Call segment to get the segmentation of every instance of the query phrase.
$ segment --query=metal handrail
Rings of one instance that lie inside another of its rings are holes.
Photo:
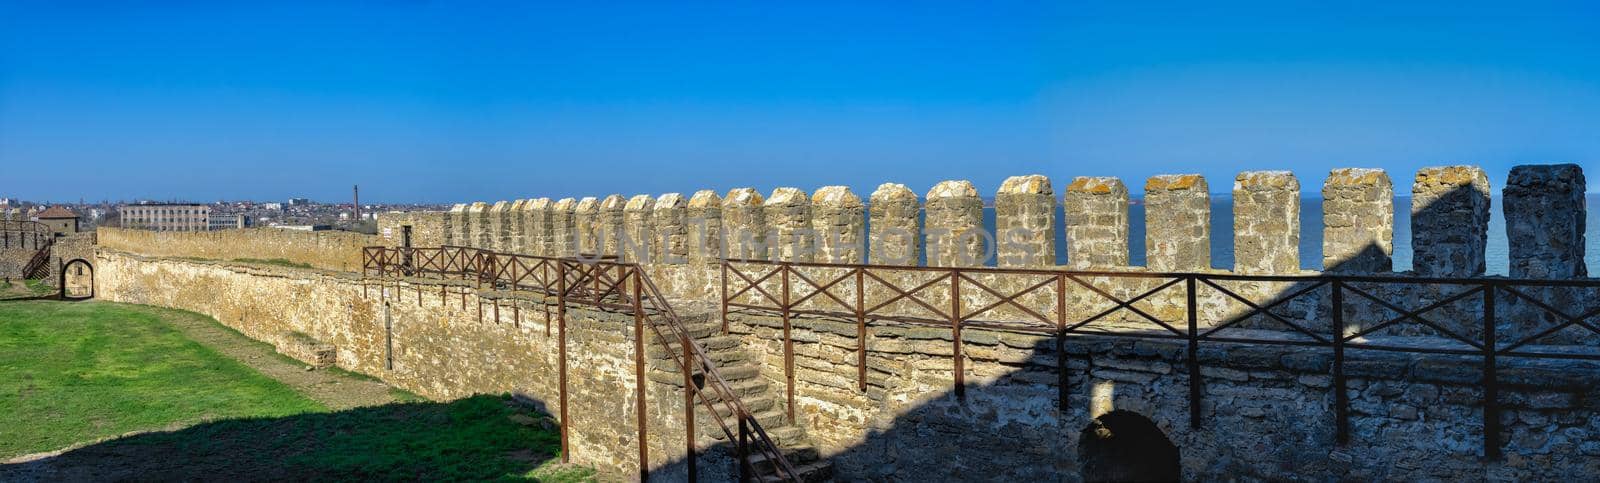
[[[54,242],[54,237],[47,237],[36,250],[21,272],[24,279],[35,278],[42,278],[43,274],[37,273],[42,270],[46,270],[52,254],[51,250]]]
[[[604,308],[633,311],[653,332],[673,361],[686,376],[685,391],[712,415],[724,436],[735,443],[742,476],[748,478],[755,470],[749,459],[752,447],[769,461],[779,476],[791,481],[798,481],[799,474],[718,371],[704,348],[693,339],[666,297],[637,263],[614,261],[614,257],[566,258],[504,253],[468,247],[446,246],[435,248],[396,248],[376,246],[363,248],[363,276],[434,276],[438,278],[458,277],[495,288],[538,293],[556,297],[562,308],[568,302]],[[704,385],[716,398],[715,402],[691,380],[697,368],[704,377]],[[719,407],[737,421],[737,429],[719,416]],[[689,441],[689,468],[693,474],[694,444],[692,435]],[[625,289],[630,279],[636,285],[635,296]],[[687,430],[693,435],[692,416]],[[680,350],[671,350],[674,339]]]
[[[781,314],[791,414],[793,410],[793,352],[789,320],[798,314],[854,319],[857,325],[859,389],[866,390],[866,322],[886,321],[947,327],[952,331],[955,396],[964,397],[961,329],[971,327],[1054,336],[1061,377],[1059,406],[1067,408],[1064,342],[1069,335],[1188,341],[1187,363],[1190,374],[1191,427],[1201,425],[1198,347],[1201,342],[1297,346],[1332,349],[1337,441],[1348,442],[1347,398],[1345,393],[1344,350],[1349,349],[1479,356],[1483,361],[1485,455],[1495,458],[1500,453],[1497,357],[1600,360],[1600,353],[1534,352],[1519,349],[1559,331],[1576,326],[1600,335],[1600,323],[1587,322],[1600,316],[1600,307],[1574,316],[1521,291],[1529,287],[1600,289],[1600,280],[1414,277],[1326,273],[1311,275],[1261,275],[1172,272],[901,266],[755,260],[722,260],[720,300],[725,332],[730,308]],[[1522,300],[1565,321],[1502,345],[1496,336],[1495,295],[1498,291]],[[1456,286],[1459,291],[1412,311],[1354,285],[1362,283]],[[1331,290],[1329,331],[1320,333],[1273,312],[1274,308],[1326,287]],[[1427,319],[1424,314],[1459,301],[1481,298],[1482,338],[1476,341]],[[1425,326],[1446,339],[1462,345],[1458,348],[1393,345],[1367,341],[1365,336],[1405,323]],[[1197,289],[1205,287],[1249,308],[1244,314],[1202,330],[1198,323]],[[1348,331],[1343,320],[1347,292],[1401,315],[1356,331]],[[1134,307],[1135,303],[1181,285],[1184,302],[1187,327],[1174,320],[1170,323]],[[1220,337],[1217,333],[1255,316],[1274,320],[1299,338]],[[1065,291],[1068,286],[1080,286],[1115,306],[1082,320],[1069,320]],[[1217,283],[1226,281],[1295,283],[1269,303],[1259,304]],[[1089,278],[1127,278],[1152,280],[1156,285],[1124,300],[1094,285]],[[1096,330],[1089,326],[1115,313],[1133,312],[1132,320],[1151,323],[1154,331]],[[982,282],[975,275],[1007,275],[1045,278],[1022,289],[1005,292]],[[1020,297],[1054,287],[1055,308],[1036,311],[1017,302]],[[961,290],[970,286],[1000,299],[974,311],[963,310]],[[1010,304],[1025,314],[1010,320],[977,320],[979,315]],[[870,306],[863,295],[870,280],[895,294],[887,300]],[[916,296],[921,293],[948,290],[949,309],[936,308]],[[879,272],[932,273],[902,284]],[[832,292],[854,278],[854,304]],[[833,269],[835,278],[810,278],[799,268]],[[916,307],[912,314],[894,307],[896,303]],[[792,278],[810,285],[796,292]],[[810,300],[827,308],[802,308]]]

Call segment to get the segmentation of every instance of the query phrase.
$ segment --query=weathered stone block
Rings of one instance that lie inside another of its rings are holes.
[[[489,237],[484,248],[499,251],[508,251],[508,243],[510,242],[511,202],[502,200],[496,202],[490,206],[488,214]]]
[[[917,196],[903,184],[885,183],[878,187],[870,197],[870,250],[868,254],[871,264],[884,265],[919,265],[921,257],[921,203]]]
[[[1393,237],[1393,185],[1387,173],[1380,169],[1343,168],[1332,170],[1323,187],[1323,266],[1325,271],[1359,273],[1386,272],[1392,270]]]
[[[1206,180],[1198,174],[1160,175],[1149,178],[1145,186],[1146,241],[1147,265],[1151,270],[1163,272],[1207,270],[1211,268],[1210,238],[1211,216],[1209,189]]]
[[[485,202],[475,202],[468,206],[469,221],[472,226],[473,241],[470,246],[477,248],[492,248],[494,236],[494,228],[491,221],[490,205]]]
[[[1068,264],[1075,268],[1098,268],[1128,266],[1128,192],[1121,180],[1113,177],[1077,177],[1068,187],[1063,199],[1064,219],[1068,249]]]
[[[1485,272],[1485,252],[1490,204],[1489,182],[1484,170],[1474,166],[1425,167],[1417,172],[1412,191],[1412,230],[1415,273],[1422,276],[1461,277],[1479,275]]]
[[[550,199],[541,197],[529,201],[523,208],[524,224],[525,228],[524,237],[524,246],[527,253],[538,255],[549,255],[553,253],[554,236],[553,231],[552,208],[554,204]]]
[[[767,233],[767,224],[763,207],[765,200],[760,193],[751,188],[739,188],[729,191],[721,203],[726,256],[731,259],[768,260]]]
[[[651,255],[655,249],[655,230],[652,217],[655,205],[655,199],[649,195],[636,195],[628,200],[624,207],[624,225],[619,247],[620,254],[623,260],[633,262],[647,262],[652,260]]]
[[[812,262],[815,251],[815,242],[812,228],[809,196],[799,188],[783,187],[775,189],[770,197],[765,200],[762,207],[769,231],[768,236],[769,258],[776,261],[801,262]]]
[[[470,228],[470,223],[467,216],[468,208],[468,204],[455,204],[448,212],[446,217],[447,223],[451,228],[447,244],[458,246],[470,246],[473,239]]]
[[[1526,165],[1513,167],[1503,194],[1510,264],[1510,276],[1517,278],[1578,278],[1588,276],[1584,259],[1586,210],[1584,196],[1586,185],[1582,169],[1576,164]]]
[[[599,243],[596,231],[600,223],[600,202],[598,198],[592,197],[585,197],[578,200],[573,211],[574,231],[573,254],[597,254],[601,252],[602,247]]]
[[[864,206],[861,200],[845,186],[829,186],[818,189],[811,197],[812,225],[816,240],[816,260],[829,263],[845,263],[854,264],[863,262],[865,218]]]
[[[1255,171],[1240,173],[1236,178],[1233,189],[1234,216],[1234,240],[1235,272],[1251,274],[1290,273],[1299,270],[1299,238],[1300,185],[1294,175],[1287,171]]]
[[[680,193],[666,193],[654,200],[651,217],[654,233],[649,235],[651,247],[647,260],[653,263],[682,264],[688,262],[689,246],[689,226],[687,222],[687,212],[688,202]]]
[[[502,214],[502,227],[507,233],[500,246],[501,251],[523,254],[529,253],[526,244],[526,225],[525,208],[532,200],[519,199],[511,202],[509,206]]]
[[[995,237],[998,241],[997,265],[1008,267],[1038,267],[1054,265],[1056,259],[1055,236],[1055,221],[1056,205],[1054,193],[1049,179],[1043,175],[1012,176],[1003,182],[995,197],[996,229]]]
[[[612,194],[603,199],[599,206],[599,216],[595,231],[597,239],[597,246],[601,249],[596,253],[619,257],[623,255],[623,240],[625,228],[625,217],[624,212],[627,203],[627,199],[618,194]]]
[[[989,255],[986,251],[992,248],[982,224],[983,204],[976,190],[970,182],[965,180],[951,180],[938,183],[928,192],[925,212],[926,226],[927,265],[938,267],[981,266]]]
[[[337,349],[334,345],[319,341],[306,334],[295,331],[282,333],[275,345],[277,352],[284,355],[319,369],[336,366]]]
[[[700,190],[695,193],[689,201],[686,211],[687,254],[691,263],[701,265],[713,263],[722,258],[725,246],[722,213],[722,198],[711,190]]]

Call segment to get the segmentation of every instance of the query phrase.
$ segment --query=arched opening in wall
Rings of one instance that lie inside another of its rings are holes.
[[[1114,481],[1178,481],[1181,477],[1178,449],[1150,419],[1132,411],[1115,410],[1096,418],[1081,433],[1078,446],[1078,453],[1083,479],[1091,482]]]
[[[84,259],[74,259],[62,265],[60,282],[61,298],[71,300],[82,300],[94,297],[94,267]]]

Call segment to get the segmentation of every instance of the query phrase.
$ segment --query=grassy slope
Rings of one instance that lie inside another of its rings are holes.
[[[0,303],[0,372],[8,375],[0,381],[0,427],[13,428],[9,437],[0,439],[0,456],[11,456],[60,448],[69,444],[139,430],[158,428],[177,422],[196,422],[204,419],[249,416],[282,416],[324,409],[321,405],[233,360],[224,357],[188,339],[152,315],[117,309],[114,305],[37,302]]]
[[[58,448],[137,430],[188,426],[204,420],[220,420],[175,431],[125,437],[68,452],[52,463],[63,466],[123,468],[130,475],[213,479],[235,472],[260,477],[264,471],[285,478],[467,479],[525,477],[549,481],[592,480],[593,470],[556,466],[557,434],[531,422],[542,417],[504,397],[483,396],[444,403],[395,404],[328,413],[320,404],[238,362],[186,338],[162,318],[193,315],[178,311],[106,303],[0,302],[0,375],[0,429],[0,459]]]

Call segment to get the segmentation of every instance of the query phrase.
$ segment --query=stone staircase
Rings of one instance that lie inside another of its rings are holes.
[[[706,356],[713,360],[720,375],[777,446],[804,482],[832,481],[832,466],[807,439],[802,428],[787,421],[781,388],[773,388],[760,376],[759,366],[743,348],[739,337],[731,335],[722,335],[720,322],[709,314],[681,315],[684,327],[706,352]],[[647,354],[651,360],[649,379],[679,387],[683,386],[683,374],[661,344],[651,344]],[[732,444],[711,419],[711,414],[704,406],[696,404],[696,417],[699,436],[698,447],[705,448],[720,444]],[[776,472],[775,463],[758,453],[750,457],[757,481],[784,481]],[[729,411],[717,406],[717,416],[732,428],[737,428],[738,422]],[[718,402],[718,394],[707,392],[705,396]]]

